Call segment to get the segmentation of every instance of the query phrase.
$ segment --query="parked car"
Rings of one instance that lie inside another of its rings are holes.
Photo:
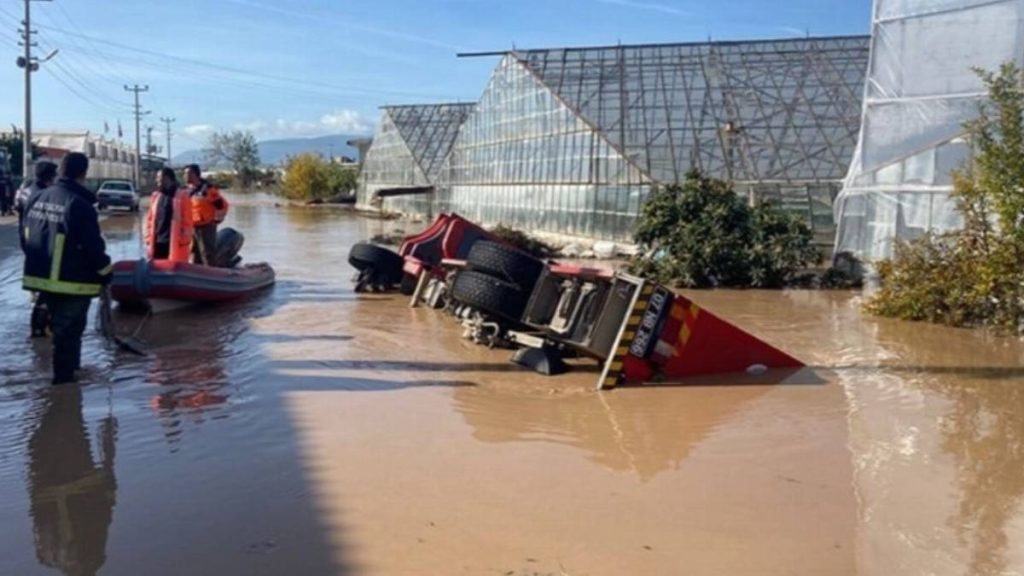
[[[102,182],[97,192],[98,206],[99,210],[103,210],[107,208],[116,206],[126,208],[133,212],[138,211],[139,207],[139,199],[132,183],[128,181],[120,180],[110,180]]]

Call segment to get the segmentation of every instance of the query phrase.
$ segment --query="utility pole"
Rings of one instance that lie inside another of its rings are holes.
[[[172,163],[172,150],[171,145],[172,139],[171,124],[177,120],[174,118],[162,117],[160,120],[166,124],[166,142],[167,160],[166,164],[169,168]]]
[[[32,1],[52,1],[50,0],[24,0],[24,15],[21,44],[24,48],[24,56],[18,59],[18,66],[25,69],[24,91],[25,90],[23,156],[23,167],[22,178],[28,178],[32,171],[32,128],[31,123],[32,119],[31,98],[31,75],[33,71],[38,70],[39,64],[32,56],[32,48],[38,45],[32,39],[33,34],[38,33],[31,28],[31,11],[30,6]]]
[[[150,91],[148,86],[141,87],[137,84],[132,87],[124,86],[125,91],[134,92],[134,108],[136,147],[134,174],[134,183],[136,191],[140,189],[141,170],[140,167],[141,145],[140,123],[142,116],[150,114],[150,111],[143,112],[139,100],[139,93]]]
[[[154,128],[153,126],[146,126],[146,154],[151,155],[153,152],[152,135]]]

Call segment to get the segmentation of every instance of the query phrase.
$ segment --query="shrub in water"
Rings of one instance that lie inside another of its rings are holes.
[[[957,326],[988,326],[1018,332],[1024,329],[1024,184],[1024,90],[1021,86],[1021,72],[1014,64],[1006,64],[996,73],[978,71],[989,92],[989,103],[981,107],[979,117],[965,126],[974,154],[971,164],[954,173],[953,197],[964,224],[960,230],[945,234],[930,234],[909,242],[897,242],[893,258],[877,265],[882,287],[867,304],[868,311],[879,315],[910,320],[921,320]]]
[[[556,252],[553,247],[531,236],[520,230],[503,225],[499,225],[491,229],[491,232],[503,240],[525,252],[541,259],[552,257]]]
[[[729,183],[691,172],[681,184],[653,191],[643,209],[636,233],[636,241],[649,249],[646,255],[635,260],[630,268],[633,273],[656,278],[665,283],[683,287],[705,288],[718,286],[779,288],[792,284],[801,270],[820,259],[809,227],[799,219],[767,203],[752,209],[732,189]]]

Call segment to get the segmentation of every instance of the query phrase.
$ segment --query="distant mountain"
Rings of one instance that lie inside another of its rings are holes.
[[[267,140],[258,143],[261,163],[264,166],[277,166],[284,162],[288,157],[308,152],[321,154],[326,158],[331,152],[332,144],[334,156],[346,156],[353,159],[358,159],[358,151],[353,147],[346,144],[348,140],[369,137],[365,135],[330,135],[313,138],[302,138]],[[202,150],[191,150],[175,155],[173,162],[177,165],[203,161]]]

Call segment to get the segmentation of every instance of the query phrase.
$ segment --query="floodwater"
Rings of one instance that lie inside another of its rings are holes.
[[[979,333],[864,318],[853,295],[821,293],[709,292],[690,295],[699,303],[805,360],[812,368],[783,377],[702,379],[675,386],[594,392],[597,373],[583,364],[571,375],[545,379],[507,363],[508,354],[466,344],[451,320],[431,310],[409,309],[398,295],[353,295],[345,256],[351,243],[379,231],[380,224],[338,211],[237,203],[230,223],[247,233],[246,260],[271,262],[279,272],[277,287],[247,303],[157,315],[141,330],[153,353],[142,359],[113,352],[90,330],[85,346],[87,386],[58,389],[48,387],[48,349],[27,339],[28,302],[19,289],[20,259],[0,244],[0,561],[1,575],[358,574],[444,575],[1024,575],[1024,344]],[[138,221],[118,215],[103,222],[115,257],[138,256]],[[121,331],[132,331],[139,318],[118,314]],[[0,239],[14,243],[11,227],[0,224]]]

